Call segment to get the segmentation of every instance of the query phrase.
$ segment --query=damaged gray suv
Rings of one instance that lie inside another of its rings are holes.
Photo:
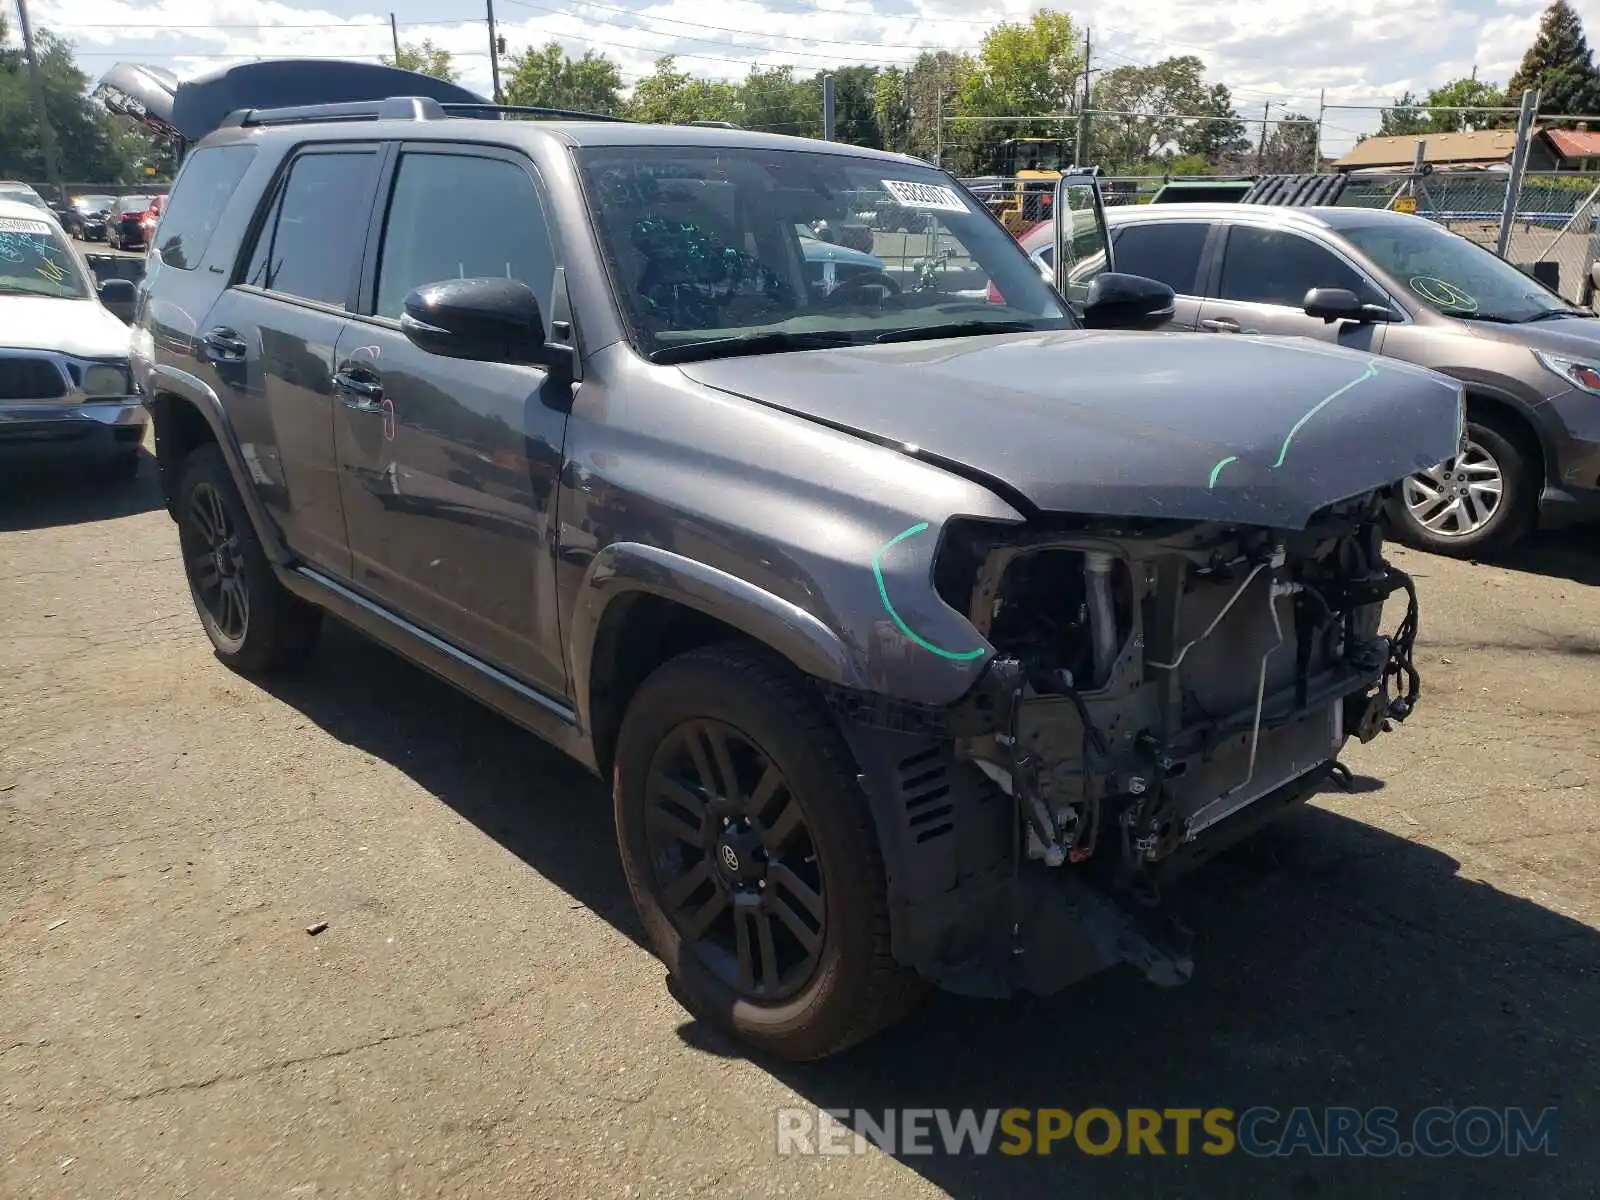
[[[1139,332],[1170,317],[1170,290],[1106,271],[1070,306],[993,218],[950,177],[906,156],[734,130],[652,126],[407,99],[233,114],[188,155],[155,241],[136,316],[136,360],[157,430],[158,463],[200,620],[222,661],[247,673],[293,665],[311,650],[322,614],[333,613],[548,740],[611,784],[622,864],[646,931],[692,1007],[758,1050],[798,1060],[829,1055],[896,1020],[929,982],[969,995],[1049,992],[1123,962],[1168,985],[1193,969],[1172,883],[1186,870],[1346,773],[1337,755],[1405,718],[1417,700],[1415,591],[1383,555],[1379,515],[1394,482],[1459,450],[1461,388],[1423,369],[1328,346]],[[841,255],[817,233],[890,205],[913,231],[874,232],[872,250]],[[1104,230],[1093,181],[1065,179],[1057,203]]]

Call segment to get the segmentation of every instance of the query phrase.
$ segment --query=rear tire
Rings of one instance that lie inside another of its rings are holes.
[[[1543,473],[1540,459],[1528,455],[1499,420],[1478,415],[1467,422],[1467,450],[1428,472],[1419,472],[1402,481],[1389,504],[1390,523],[1398,540],[1418,549],[1456,558],[1470,558],[1505,550],[1526,536],[1536,524]]]
[[[314,646],[320,631],[322,612],[287,591],[278,581],[253,528],[219,447],[208,443],[192,451],[183,462],[175,506],[186,575],[200,619],[219,659],[231,668],[245,674],[262,673],[300,663]]]
[[[804,683],[789,667],[754,651],[727,644],[689,652],[657,669],[636,692],[622,724],[615,759],[613,793],[620,852],[629,887],[652,944],[692,1011],[758,1051],[793,1061],[818,1060],[860,1041],[904,1016],[926,989],[921,980],[891,958],[885,875],[874,826],[841,736]]]

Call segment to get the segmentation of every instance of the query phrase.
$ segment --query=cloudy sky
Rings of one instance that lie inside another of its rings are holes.
[[[1213,80],[1228,84],[1243,114],[1315,112],[1323,88],[1329,104],[1377,105],[1409,88],[1419,91],[1477,68],[1481,77],[1505,82],[1531,39],[1546,0],[1247,0],[1226,7],[1181,0],[1054,2],[1092,30],[1096,66],[1147,64],[1178,53],[1202,56]],[[555,38],[576,54],[590,48],[614,58],[630,84],[662,53],[678,54],[681,68],[709,76],[738,78],[752,65],[791,63],[808,72],[851,63],[905,64],[924,48],[975,49],[986,27],[1002,19],[1027,17],[1039,0],[598,0],[495,0],[497,20],[512,52]],[[372,8],[363,0],[221,0],[29,0],[34,22],[75,39],[82,67],[92,78],[120,59],[156,63],[184,77],[249,57],[285,55],[376,58],[390,50],[389,7]],[[390,0],[404,42],[429,38],[454,52],[466,85],[489,91],[487,38],[482,0]],[[1330,108],[1325,120],[1324,149],[1336,153],[1376,125],[1376,114]],[[1600,38],[1600,0],[1578,0],[1587,25]]]

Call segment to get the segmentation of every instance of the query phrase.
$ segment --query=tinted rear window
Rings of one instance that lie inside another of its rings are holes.
[[[193,153],[183,167],[162,215],[158,232],[156,249],[165,265],[186,270],[194,269],[202,259],[223,213],[255,155],[254,146],[237,145],[203,148]]]
[[[1147,277],[1164,283],[1179,295],[1194,295],[1198,293],[1197,280],[1202,251],[1209,229],[1205,223],[1153,221],[1122,227],[1114,243],[1115,266],[1118,272]]]
[[[268,290],[339,307],[346,305],[369,217],[376,172],[375,152],[305,153],[293,163],[260,230],[244,282]]]

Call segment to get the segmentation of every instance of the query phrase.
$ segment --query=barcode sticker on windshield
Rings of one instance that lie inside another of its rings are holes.
[[[0,218],[0,232],[48,235],[51,231],[49,224],[43,221],[12,218]]]
[[[955,190],[946,186],[896,180],[881,180],[882,184],[894,199],[903,207],[960,213],[970,212],[969,208]]]

